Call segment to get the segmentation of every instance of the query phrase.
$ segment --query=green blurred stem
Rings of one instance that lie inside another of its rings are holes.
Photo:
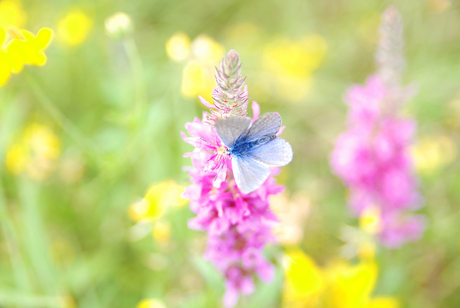
[[[46,233],[39,209],[38,199],[39,200],[37,185],[25,176],[19,178],[18,186],[20,203],[22,208],[22,215],[23,221],[25,246],[32,264],[42,286],[44,291],[49,295],[57,295],[57,289],[54,278],[55,276],[55,271],[51,263],[49,252],[49,247]]]
[[[123,41],[123,45],[125,49],[131,68],[133,76],[135,87],[135,103],[134,112],[136,123],[144,110],[146,102],[146,92],[144,79],[143,72],[143,68],[142,63],[138,49],[134,40],[132,37],[128,37]]]
[[[3,187],[0,180],[0,221],[2,232],[3,232],[10,260],[15,281],[15,284],[18,289],[25,290],[30,290],[30,284],[28,279],[27,270],[25,266],[23,258],[20,251],[19,246],[18,235],[15,227],[13,221],[10,216],[7,207],[6,199],[3,191]]]
[[[25,72],[26,77],[33,91],[41,105],[45,108],[54,119],[69,135],[72,138],[79,144],[81,148],[91,156],[96,162],[101,163],[102,162],[96,153],[97,153],[97,146],[87,139],[77,126],[74,125],[55,105],[47,95],[43,92],[36,79],[29,73]]]

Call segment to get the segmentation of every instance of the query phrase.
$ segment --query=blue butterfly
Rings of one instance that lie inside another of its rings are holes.
[[[216,126],[218,135],[223,144],[228,148],[227,154],[232,156],[232,167],[236,183],[238,187],[243,193],[247,194],[259,188],[266,180],[270,174],[269,167],[286,165],[291,162],[293,155],[293,151],[291,146],[288,142],[281,138],[276,136],[281,126],[281,117],[276,113],[266,113],[261,116],[252,124],[250,118],[240,117],[235,117],[218,120]]]

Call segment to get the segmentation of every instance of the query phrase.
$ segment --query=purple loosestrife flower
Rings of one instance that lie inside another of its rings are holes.
[[[424,217],[407,213],[416,209],[421,205],[421,198],[417,189],[418,181],[415,175],[409,149],[416,130],[416,121],[402,117],[398,113],[401,105],[413,95],[413,87],[404,88],[400,86],[401,74],[405,64],[403,56],[402,19],[396,7],[390,7],[383,15],[381,30],[381,38],[376,57],[378,73],[369,77],[364,86],[353,85],[344,97],[349,108],[347,130],[337,140],[331,158],[332,169],[350,190],[349,203],[353,212],[358,215],[363,215],[366,210],[377,207],[380,216],[377,234],[382,244],[389,247],[396,248],[408,241],[420,239],[424,229]]]
[[[221,272],[225,278],[226,290],[223,303],[230,308],[237,303],[240,294],[250,294],[255,290],[254,276],[258,276],[262,281],[269,282],[274,276],[274,267],[263,257],[263,250],[267,243],[274,241],[272,234],[272,224],[278,219],[269,208],[268,196],[283,192],[284,187],[276,184],[276,180],[272,177],[279,172],[279,168],[271,168],[271,175],[261,187],[248,194],[242,193],[237,187],[232,172],[231,159],[217,134],[214,124],[218,119],[236,116],[246,116],[248,100],[247,90],[244,84],[245,79],[240,76],[241,65],[236,51],[231,51],[223,59],[220,66],[216,71],[217,86],[213,91],[213,105],[200,97],[201,102],[211,109],[210,113],[204,113],[202,120],[196,118],[185,126],[190,136],[181,133],[183,139],[195,147],[194,151],[183,155],[191,158],[193,166],[189,171],[192,184],[186,188],[183,197],[189,199],[191,210],[197,215],[189,221],[189,228],[208,232],[208,246],[204,257],[211,261]],[[254,121],[258,118],[260,111],[258,103],[252,102]]]

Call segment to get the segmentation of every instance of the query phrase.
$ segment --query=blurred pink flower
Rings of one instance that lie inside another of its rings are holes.
[[[191,229],[206,231],[208,235],[208,246],[204,257],[211,261],[221,272],[225,278],[226,291],[223,304],[229,307],[236,305],[240,294],[251,294],[255,289],[253,278],[255,274],[265,283],[273,278],[275,268],[263,257],[263,250],[267,243],[274,241],[272,234],[273,221],[277,221],[276,217],[269,208],[268,196],[283,192],[284,187],[276,184],[274,177],[269,177],[263,185],[252,193],[244,194],[238,188],[233,177],[231,163],[213,125],[219,118],[246,115],[247,91],[242,91],[244,79],[239,76],[241,66],[237,52],[232,51],[222,60],[221,69],[217,71],[218,86],[213,92],[215,106],[200,98],[205,106],[215,109],[212,114],[203,113],[203,120],[196,118],[185,126],[190,136],[181,133],[183,139],[195,147],[194,151],[183,156],[191,158],[193,167],[189,169],[192,184],[185,189],[183,197],[190,200],[190,208],[197,215],[188,222]],[[252,102],[254,118],[258,117],[260,110],[258,103]],[[276,175],[280,168],[272,168],[272,175]]]
[[[349,108],[347,130],[338,137],[331,158],[331,165],[334,172],[350,190],[349,203],[352,210],[356,215],[362,215],[365,210],[371,207],[378,207],[380,215],[380,226],[378,234],[381,243],[392,248],[401,247],[405,242],[419,239],[423,233],[425,225],[424,217],[417,215],[408,215],[407,211],[416,210],[421,206],[422,199],[418,191],[418,181],[414,173],[413,164],[409,151],[416,129],[416,121],[399,116],[400,107],[415,93],[412,85],[403,89],[400,85],[401,76],[405,63],[403,52],[402,19],[396,7],[392,6],[384,12],[382,19],[380,43],[376,55],[378,73],[369,77],[364,86],[353,85],[344,97]]]
[[[350,190],[349,203],[354,213],[359,215],[367,208],[371,206],[378,206],[381,211],[382,227],[380,237],[383,244],[392,247],[399,246],[408,240],[414,240],[419,238],[423,230],[423,223],[417,215],[406,219],[401,212],[416,209],[421,205],[421,198],[417,189],[418,180],[415,176],[409,150],[416,128],[416,124],[413,120],[399,117],[393,114],[383,114],[381,106],[388,91],[380,80],[378,76],[370,76],[364,87],[354,85],[346,95],[346,101],[349,106],[348,125],[348,130],[339,136],[331,156],[331,165],[335,174],[340,177]]]

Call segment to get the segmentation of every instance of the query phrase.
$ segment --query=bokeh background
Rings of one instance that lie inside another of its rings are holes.
[[[207,235],[187,229],[187,220],[193,215],[180,195],[189,178],[182,168],[191,162],[181,156],[192,148],[181,140],[180,131],[204,110],[196,96],[211,97],[214,67],[231,48],[240,54],[251,100],[259,102],[262,112],[279,111],[286,126],[283,136],[294,148],[294,161],[279,174],[278,181],[288,187],[285,193],[271,201],[282,221],[276,232],[280,243],[267,248],[267,256],[278,267],[274,283],[267,285],[258,282],[256,293],[241,300],[238,307],[283,307],[283,252],[286,247],[299,249],[323,269],[332,259],[352,265],[363,255],[372,255],[379,268],[377,282],[369,284],[369,294],[390,296],[400,302],[401,307],[421,308],[460,307],[460,166],[457,161],[460,121],[460,3],[452,0],[412,0],[390,1],[360,0],[316,1],[235,0],[166,1],[88,1],[0,0],[0,26],[24,28],[36,34],[43,26],[54,30],[54,38],[46,50],[47,62],[43,67],[27,66],[21,73],[12,75],[0,91],[0,307],[179,307],[183,308],[220,307],[224,290],[221,276],[203,257]],[[345,127],[346,107],[341,98],[349,85],[362,82],[375,70],[374,59],[381,13],[389,4],[396,4],[404,17],[407,65],[405,84],[414,83],[420,91],[404,108],[404,114],[417,118],[419,129],[413,152],[426,205],[420,212],[428,217],[428,228],[422,240],[392,251],[369,244],[366,223],[351,216],[346,204],[346,189],[330,171],[329,158],[336,137]]]

